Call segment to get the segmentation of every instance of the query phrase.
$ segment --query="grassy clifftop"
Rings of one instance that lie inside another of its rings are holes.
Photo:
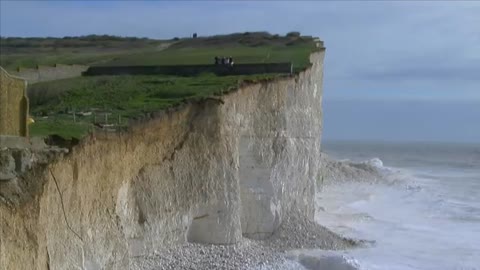
[[[109,61],[102,62],[96,65],[115,66],[138,65],[171,65],[194,64],[212,64],[215,56],[233,57],[236,63],[251,63],[292,62],[296,71],[309,66],[309,55],[316,47],[312,37],[302,36],[298,33],[293,32],[286,36],[273,35],[265,32],[247,32],[228,35],[182,39],[172,43],[169,47],[164,50],[158,51],[147,51],[123,55],[116,57]]]
[[[56,134],[66,138],[74,137],[79,138],[94,128],[93,123],[109,124],[116,128],[122,128],[128,125],[128,121],[142,118],[150,113],[159,111],[189,101],[199,100],[211,96],[219,96],[236,88],[246,81],[257,81],[275,77],[275,75],[223,76],[216,76],[212,74],[204,74],[196,77],[184,77],[152,75],[132,76],[110,76],[82,77],[34,84],[29,89],[31,112],[36,121],[31,127],[31,134],[37,136],[46,136],[52,134]]]
[[[17,66],[27,67],[57,63],[62,64],[84,64],[104,66],[213,64],[214,56],[234,57],[235,63],[256,63],[293,62],[295,72],[310,66],[309,55],[318,48],[315,39],[295,32],[282,36],[261,32],[248,32],[226,35],[166,40],[158,40],[104,36],[97,36],[36,39],[1,38],[0,64],[14,70]],[[152,112],[161,110],[188,100],[203,98],[214,95],[220,95],[246,81],[255,81],[278,76],[274,74],[246,76],[216,76],[212,74],[202,74],[194,77],[182,77],[158,75],[154,76],[113,76],[85,77],[38,83],[29,86],[30,110],[36,121],[31,127],[31,134],[41,136],[56,134],[65,137],[81,137],[94,127],[95,123],[102,122],[111,126],[124,126],[131,120]]]
[[[234,58],[236,63],[288,62],[292,62],[295,68],[299,69],[308,65],[308,56],[315,47],[312,36],[301,36],[298,32],[293,32],[285,36],[274,35],[264,32],[246,32],[227,35],[221,35],[206,37],[160,40],[130,37],[102,36],[94,35],[78,37],[50,38],[0,38],[0,65],[8,70],[13,70],[19,68],[30,68],[40,65],[67,64],[102,65],[167,65],[190,64],[210,64],[215,56],[230,56]]]
[[[169,45],[172,41],[130,37],[120,37],[104,35],[103,36],[93,35],[88,36],[55,38],[18,38],[14,37],[4,38],[0,38],[0,65],[8,70],[14,70],[18,68],[31,68],[40,65],[67,64],[82,64],[89,65],[104,61],[108,61],[115,57],[131,53],[160,50]]]

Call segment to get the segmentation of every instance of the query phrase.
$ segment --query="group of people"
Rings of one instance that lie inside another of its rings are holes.
[[[221,57],[215,56],[214,61],[215,59],[215,65],[224,65],[233,66],[234,62],[232,57]]]

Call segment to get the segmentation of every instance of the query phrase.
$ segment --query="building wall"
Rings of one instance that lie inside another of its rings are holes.
[[[54,66],[39,66],[35,68],[20,68],[16,71],[10,74],[17,77],[23,78],[29,82],[27,83],[32,83],[48,81],[77,77],[81,76],[83,72],[87,70],[89,66],[79,65],[69,65],[57,64]]]
[[[27,120],[28,114],[28,99],[26,93],[27,82],[23,79],[11,76],[2,68],[0,66],[0,135],[28,136]]]
[[[154,75],[159,74],[183,76],[193,76],[202,73],[213,73],[219,75],[245,75],[269,73],[292,73],[292,63],[267,63],[265,64],[235,64],[234,66],[218,65],[187,65],[165,66],[103,66],[91,67],[82,74],[87,76],[104,75]]]

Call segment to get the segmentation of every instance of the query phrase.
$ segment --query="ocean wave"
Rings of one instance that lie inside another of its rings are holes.
[[[380,158],[374,158],[359,162],[355,162],[347,159],[341,160],[334,160],[324,153],[322,153],[320,175],[318,181],[318,185],[320,189],[325,185],[337,184],[347,182],[358,182],[374,184],[379,184],[396,185],[413,192],[417,192],[423,190],[423,186],[409,171],[385,166],[383,162]]]
[[[400,150],[388,152],[381,149],[360,154],[352,150],[353,154],[343,154],[338,156],[354,156],[352,160],[334,160],[325,155],[322,158],[322,180],[316,202],[317,207],[316,220],[335,232],[353,239],[372,239],[376,242],[367,248],[359,248],[338,252],[338,255],[345,255],[356,259],[364,269],[478,269],[478,242],[480,214],[480,202],[477,197],[480,186],[478,165],[473,171],[457,165],[455,161],[472,164],[479,164],[478,159],[473,162],[469,155],[445,155],[444,151],[436,151],[421,157],[413,147],[408,156]],[[318,259],[306,257],[300,260],[307,269],[345,269],[336,267],[344,265],[341,258],[332,259],[337,264],[322,266]],[[378,158],[361,160],[358,158],[374,157],[377,153],[385,162]],[[392,164],[400,167],[388,167]]]
[[[360,270],[362,269],[359,264],[355,259],[351,258],[337,252],[327,252],[316,252],[311,254],[307,253],[302,253],[298,254],[296,259],[301,265],[307,269],[312,270],[320,270],[324,269],[335,270]]]
[[[393,170],[384,166],[382,160],[378,158],[374,158],[361,162],[355,162],[348,160],[334,160],[324,153],[322,153],[321,160],[320,181],[327,184],[333,182],[355,181],[374,182],[385,180],[387,175],[392,175]]]

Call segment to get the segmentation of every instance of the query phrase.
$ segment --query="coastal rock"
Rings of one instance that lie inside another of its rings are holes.
[[[15,169],[15,161],[12,155],[8,152],[4,150],[0,150],[0,181],[7,181],[14,178],[16,176]]]
[[[3,202],[10,206],[19,206],[29,201],[40,193],[46,178],[40,177],[45,171],[46,165],[67,153],[67,149],[55,147],[37,147],[39,144],[25,144],[20,147],[17,145],[10,147],[3,146],[0,150],[0,197]]]

